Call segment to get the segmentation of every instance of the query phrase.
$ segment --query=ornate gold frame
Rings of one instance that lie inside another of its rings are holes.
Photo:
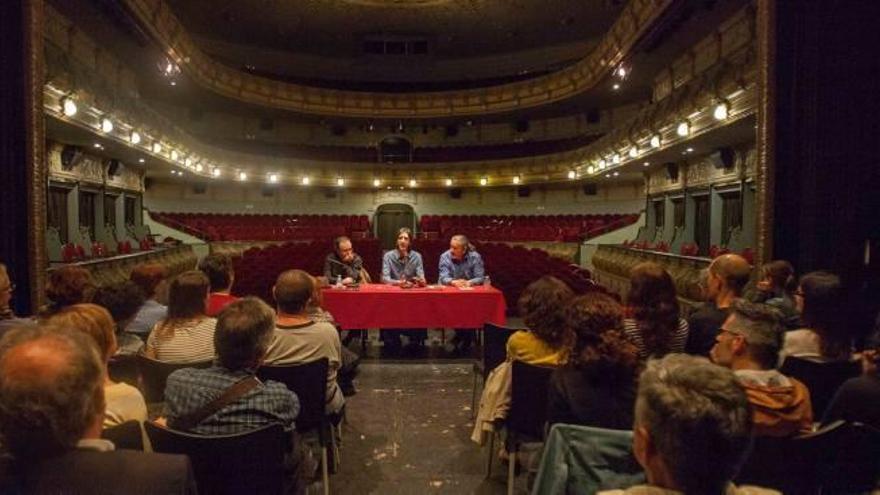
[[[28,128],[27,137],[27,155],[25,165],[29,174],[28,239],[29,259],[30,299],[34,310],[42,305],[44,301],[48,260],[46,250],[47,183],[48,171],[45,149],[45,128],[43,106],[44,64],[44,7],[43,0],[25,1],[23,22],[25,26],[24,58],[27,65],[25,91],[25,124]]]
[[[773,156],[775,152],[775,67],[776,53],[775,46],[776,0],[758,0],[757,4],[756,21],[758,49],[758,86],[756,144],[757,155],[756,178],[756,238],[755,262],[758,267],[772,258],[773,246],[774,195],[775,179]]]

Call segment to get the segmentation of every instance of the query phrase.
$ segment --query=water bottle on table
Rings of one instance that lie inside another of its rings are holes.
[[[342,288],[343,286],[342,279],[341,275],[337,275],[335,285],[336,288]]]
[[[491,287],[491,280],[489,275],[487,274],[486,274],[483,281],[483,285],[486,287]]]

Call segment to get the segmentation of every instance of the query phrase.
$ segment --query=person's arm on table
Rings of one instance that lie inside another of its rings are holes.
[[[442,285],[450,285],[453,281],[453,265],[451,256],[448,251],[447,251],[440,255],[439,266],[439,283]]]

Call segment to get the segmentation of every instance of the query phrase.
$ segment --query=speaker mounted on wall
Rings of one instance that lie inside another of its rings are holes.
[[[70,145],[65,145],[62,150],[60,156],[61,160],[62,170],[69,171],[75,168],[82,160],[84,156],[82,150],[78,146]]]
[[[107,163],[107,174],[109,178],[115,177],[115,176],[119,175],[119,171],[121,163],[116,159],[110,159]]]
[[[461,188],[453,188],[449,190],[449,197],[453,199],[461,199],[463,192]]]
[[[528,186],[520,186],[518,187],[517,188],[517,196],[522,198],[526,198],[530,196],[531,194],[531,188]]]
[[[735,161],[735,151],[730,147],[721,147],[709,155],[709,159],[716,169],[730,170],[734,165]]]
[[[679,176],[679,165],[673,162],[669,162],[665,164],[666,175],[669,180],[673,182],[678,182]]]
[[[598,194],[598,188],[596,183],[585,183],[582,187],[583,194],[587,196],[594,196]]]
[[[529,131],[530,125],[529,121],[527,120],[520,120],[515,122],[514,126],[515,130],[519,133],[525,133]]]

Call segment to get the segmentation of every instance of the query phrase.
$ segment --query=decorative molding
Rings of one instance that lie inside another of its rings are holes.
[[[345,117],[386,118],[436,118],[479,115],[520,110],[544,105],[572,97],[596,86],[629,54],[636,42],[650,30],[672,4],[673,0],[631,0],[607,33],[590,54],[572,65],[548,75],[513,83],[468,90],[414,93],[377,93],[328,89],[283,82],[242,72],[217,62],[200,49],[166,3],[161,0],[122,0],[138,24],[155,39],[166,53],[198,84],[216,93],[248,103],[311,114]]]

